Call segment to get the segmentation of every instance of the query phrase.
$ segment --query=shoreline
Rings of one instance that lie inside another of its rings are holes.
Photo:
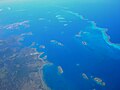
[[[43,65],[40,71],[41,75],[41,79],[43,83],[43,87],[47,90],[51,90],[51,88],[47,86],[47,84],[44,79],[44,73],[43,75],[44,70],[43,70],[45,66],[52,65],[52,63],[48,62],[47,63]]]
[[[38,60],[41,60],[42,62],[42,63],[41,67],[37,68],[39,69],[38,73],[39,73],[42,84],[43,87],[41,87],[45,90],[51,90],[50,87],[48,87],[44,79],[44,76],[43,71],[44,67],[48,65],[52,65],[53,64],[48,61],[46,61],[43,59],[39,57],[42,55],[38,50],[37,52],[37,48],[30,48],[33,49],[35,52],[36,53],[38,54]]]

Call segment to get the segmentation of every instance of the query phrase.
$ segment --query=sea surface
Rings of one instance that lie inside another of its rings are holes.
[[[120,82],[120,70],[119,72],[120,64],[120,46],[115,43],[120,43],[120,33],[119,28],[120,20],[118,10],[119,10],[118,1],[116,0],[115,3],[90,3],[92,4],[86,3],[61,3],[57,5],[43,5],[27,3],[28,4],[19,4],[9,5],[9,4],[1,6],[0,8],[4,8],[6,10],[0,16],[2,17],[0,20],[1,25],[4,25],[21,21],[28,20],[30,21],[30,27],[26,29],[22,27],[15,31],[7,31],[7,34],[3,33],[6,37],[13,34],[16,35],[23,33],[31,32],[34,34],[31,36],[27,36],[22,42],[26,47],[31,45],[31,43],[35,42],[33,48],[37,48],[38,51],[43,51],[45,56],[47,54],[47,60],[54,64],[45,66],[43,71],[45,83],[53,90],[120,90],[119,84]],[[102,86],[94,81],[94,77],[99,77],[104,81],[106,85]],[[61,23],[57,17],[59,16],[68,23]],[[59,73],[58,66],[61,66],[63,70],[62,74]],[[83,73],[86,74],[89,79],[87,81],[82,75]],[[39,45],[45,45],[45,49],[39,47]],[[6,7],[10,7],[12,9],[9,11],[7,11]],[[109,42],[108,34],[111,37]],[[51,42],[51,40],[55,40],[57,42]],[[108,31],[106,33],[105,31],[107,27]],[[58,42],[62,44],[63,45],[59,45]],[[78,37],[75,36],[78,35]]]
[[[120,1],[118,0],[106,0],[106,1],[99,3],[100,2],[96,3],[98,2],[94,3],[73,3],[68,5],[68,4],[66,5],[66,4],[62,6],[67,6],[68,7],[74,11],[78,12],[84,16],[85,17],[98,23],[97,24],[97,25],[104,28],[108,28],[108,32],[107,33],[111,38],[110,37],[111,42],[116,43],[120,43],[120,27],[119,29],[120,23],[120,4],[119,6]]]

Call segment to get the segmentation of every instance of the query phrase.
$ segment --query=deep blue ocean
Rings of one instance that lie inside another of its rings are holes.
[[[97,24],[97,25],[104,28],[108,28],[108,36],[109,34],[111,38],[110,40],[115,43],[120,43],[120,28],[119,30],[120,22],[120,1],[118,0],[106,0],[106,2],[100,3],[91,3],[85,4],[87,3],[83,4],[85,3],[79,4],[81,3],[75,3],[75,5],[71,4],[67,6],[74,11],[78,12],[84,16],[85,17],[98,23]]]
[[[101,60],[101,58],[98,59],[99,56],[93,53],[90,54],[89,50],[86,54],[86,51],[77,48],[79,47],[75,45],[74,47],[73,42],[69,42],[67,37],[67,40],[64,41],[71,46],[70,47],[66,47],[71,49],[71,51],[68,50],[67,53],[63,53],[66,49],[64,51],[64,49],[57,53],[52,51],[58,51],[59,48],[54,48],[55,50],[52,49],[51,46],[49,46],[50,52],[48,51],[50,55],[55,57],[49,57],[51,61],[55,63],[55,65],[60,65],[62,66],[65,73],[60,77],[53,76],[53,73],[57,75],[57,69],[55,69],[54,68],[54,66],[52,67],[48,67],[45,71],[46,74],[47,72],[46,80],[53,90],[92,90],[95,86],[96,90],[118,90],[120,89],[119,84],[119,80],[120,80],[119,76],[120,74],[119,69],[120,59],[114,59],[108,57],[111,55],[111,54],[106,57],[105,54],[103,53],[104,51],[101,53],[105,55],[101,56],[105,59]],[[120,43],[120,10],[119,12],[120,8],[119,4],[120,2],[119,0],[117,1],[114,0],[107,3],[102,3],[98,4],[92,3],[94,4],[82,4],[78,3],[67,5],[62,5],[66,7],[67,7],[71,10],[76,12],[82,15],[86,18],[90,20],[94,21],[98,24],[96,25],[103,28],[108,28],[108,32],[107,33],[110,37],[110,41],[114,43]],[[82,79],[81,74],[82,72],[86,72],[88,75],[99,76],[106,82],[106,87],[102,87],[95,85],[93,81],[92,80],[87,82]],[[81,65],[78,67],[75,66],[77,65],[74,65],[78,63]],[[54,69],[55,70],[54,73],[52,70]],[[49,78],[49,74],[51,78]],[[98,51],[100,50],[98,49],[97,49]],[[119,56],[120,54],[120,53],[118,54]],[[93,57],[95,58],[90,58]],[[59,57],[59,61],[58,59]]]
[[[120,64],[120,49],[116,48],[112,45],[117,45],[113,43],[120,43],[120,30],[119,32],[120,26],[120,7],[119,5],[120,1],[116,0],[112,0],[112,1],[104,3],[80,3],[76,2],[72,3],[60,3],[57,5],[51,4],[53,5],[47,6],[47,4],[42,6],[38,4],[34,4],[32,5],[31,3],[19,4],[21,6],[17,6],[18,4],[11,5],[7,4],[8,5],[2,5],[0,8],[12,7],[13,11],[0,14],[1,18],[0,20],[0,24],[3,25],[12,23],[25,20],[30,20],[30,27],[27,29],[20,29],[17,31],[8,31],[7,34],[5,33],[6,36],[10,34],[18,34],[28,32],[32,32],[34,36],[26,36],[26,37],[22,43],[26,46],[29,46],[32,42],[36,42],[37,43],[34,47],[39,51],[43,51],[46,53],[44,54],[48,56],[48,61],[54,64],[52,65],[47,65],[45,66],[43,71],[45,83],[53,90],[120,90],[120,85],[119,87],[120,79],[120,70],[119,72]],[[95,29],[94,24],[92,28],[92,26],[91,21],[95,21],[98,27],[102,28],[106,28],[108,29],[107,34],[111,37],[109,41],[113,42],[111,45],[107,44],[107,41],[105,41],[100,30]],[[71,20],[72,22],[66,27],[65,27],[60,23],[58,23],[54,16],[56,16],[57,15],[63,15],[66,19],[67,20]],[[93,33],[87,36],[87,37],[83,35],[82,40],[79,38],[74,37],[78,32],[83,30],[91,33]],[[96,83],[93,79],[93,77],[98,77],[102,79],[106,84],[105,86],[102,86]],[[74,13],[80,14],[90,21],[90,23],[84,20],[78,19],[81,17],[74,15]],[[60,46],[55,43],[50,43],[50,40],[56,40],[64,44],[64,46]],[[63,74],[59,74],[57,67],[61,66],[63,70]],[[83,72],[84,73],[89,77],[89,80],[84,79],[82,76]],[[84,41],[88,41],[88,45],[87,46],[83,45],[79,42]],[[40,50],[39,45],[45,45],[47,49],[41,49]],[[16,8],[18,9],[16,10],[27,10],[24,12],[15,12]],[[42,18],[44,17],[46,19],[43,21],[39,21],[38,18]],[[74,12],[71,14],[66,12],[69,11]],[[45,20],[51,20],[51,22],[46,22]]]

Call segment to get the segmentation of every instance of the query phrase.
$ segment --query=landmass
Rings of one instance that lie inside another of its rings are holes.
[[[56,40],[50,40],[50,42],[56,45],[60,46],[64,46],[64,44]]]
[[[98,84],[102,86],[105,86],[106,85],[104,81],[103,83],[103,80],[101,78],[95,77],[93,80]]]
[[[18,42],[20,37],[19,36],[15,37],[16,36],[8,38],[2,39],[0,39],[0,90],[50,90],[45,83],[43,79],[43,69],[44,65],[48,64],[49,62],[44,61],[44,58],[40,58],[41,55],[43,55],[34,48],[25,47],[19,42]]]
[[[82,77],[87,80],[89,79],[87,75],[84,73],[82,73]]]
[[[103,86],[101,87],[106,86],[106,84],[101,78],[92,76],[88,76],[86,73],[82,73],[82,75],[83,79],[88,80],[90,81],[91,79],[91,84],[93,80],[97,85]]]
[[[58,66],[58,72],[61,74],[63,74],[63,70],[61,66]]]

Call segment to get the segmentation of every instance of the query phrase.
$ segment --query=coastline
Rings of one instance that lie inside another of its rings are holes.
[[[41,79],[43,86],[45,89],[46,90],[51,90],[51,88],[47,86],[47,85],[44,79],[44,76],[43,71],[45,70],[43,70],[45,66],[52,65],[52,63],[48,62],[47,62],[44,64],[43,65],[39,71],[41,75]]]
[[[39,69],[39,73],[41,78],[42,85],[45,90],[51,90],[47,85],[45,82],[43,72],[43,68],[41,69]]]
[[[34,50],[37,55],[38,53],[38,60],[41,60],[42,63],[40,67],[38,67],[38,70],[40,71],[38,71],[40,79],[42,83],[42,89],[45,90],[51,90],[50,87],[48,87],[46,83],[45,83],[43,71],[44,67],[48,65],[52,65],[53,64],[48,61],[46,61],[43,59],[39,57],[42,55],[41,53],[37,51],[37,48],[30,48]]]

